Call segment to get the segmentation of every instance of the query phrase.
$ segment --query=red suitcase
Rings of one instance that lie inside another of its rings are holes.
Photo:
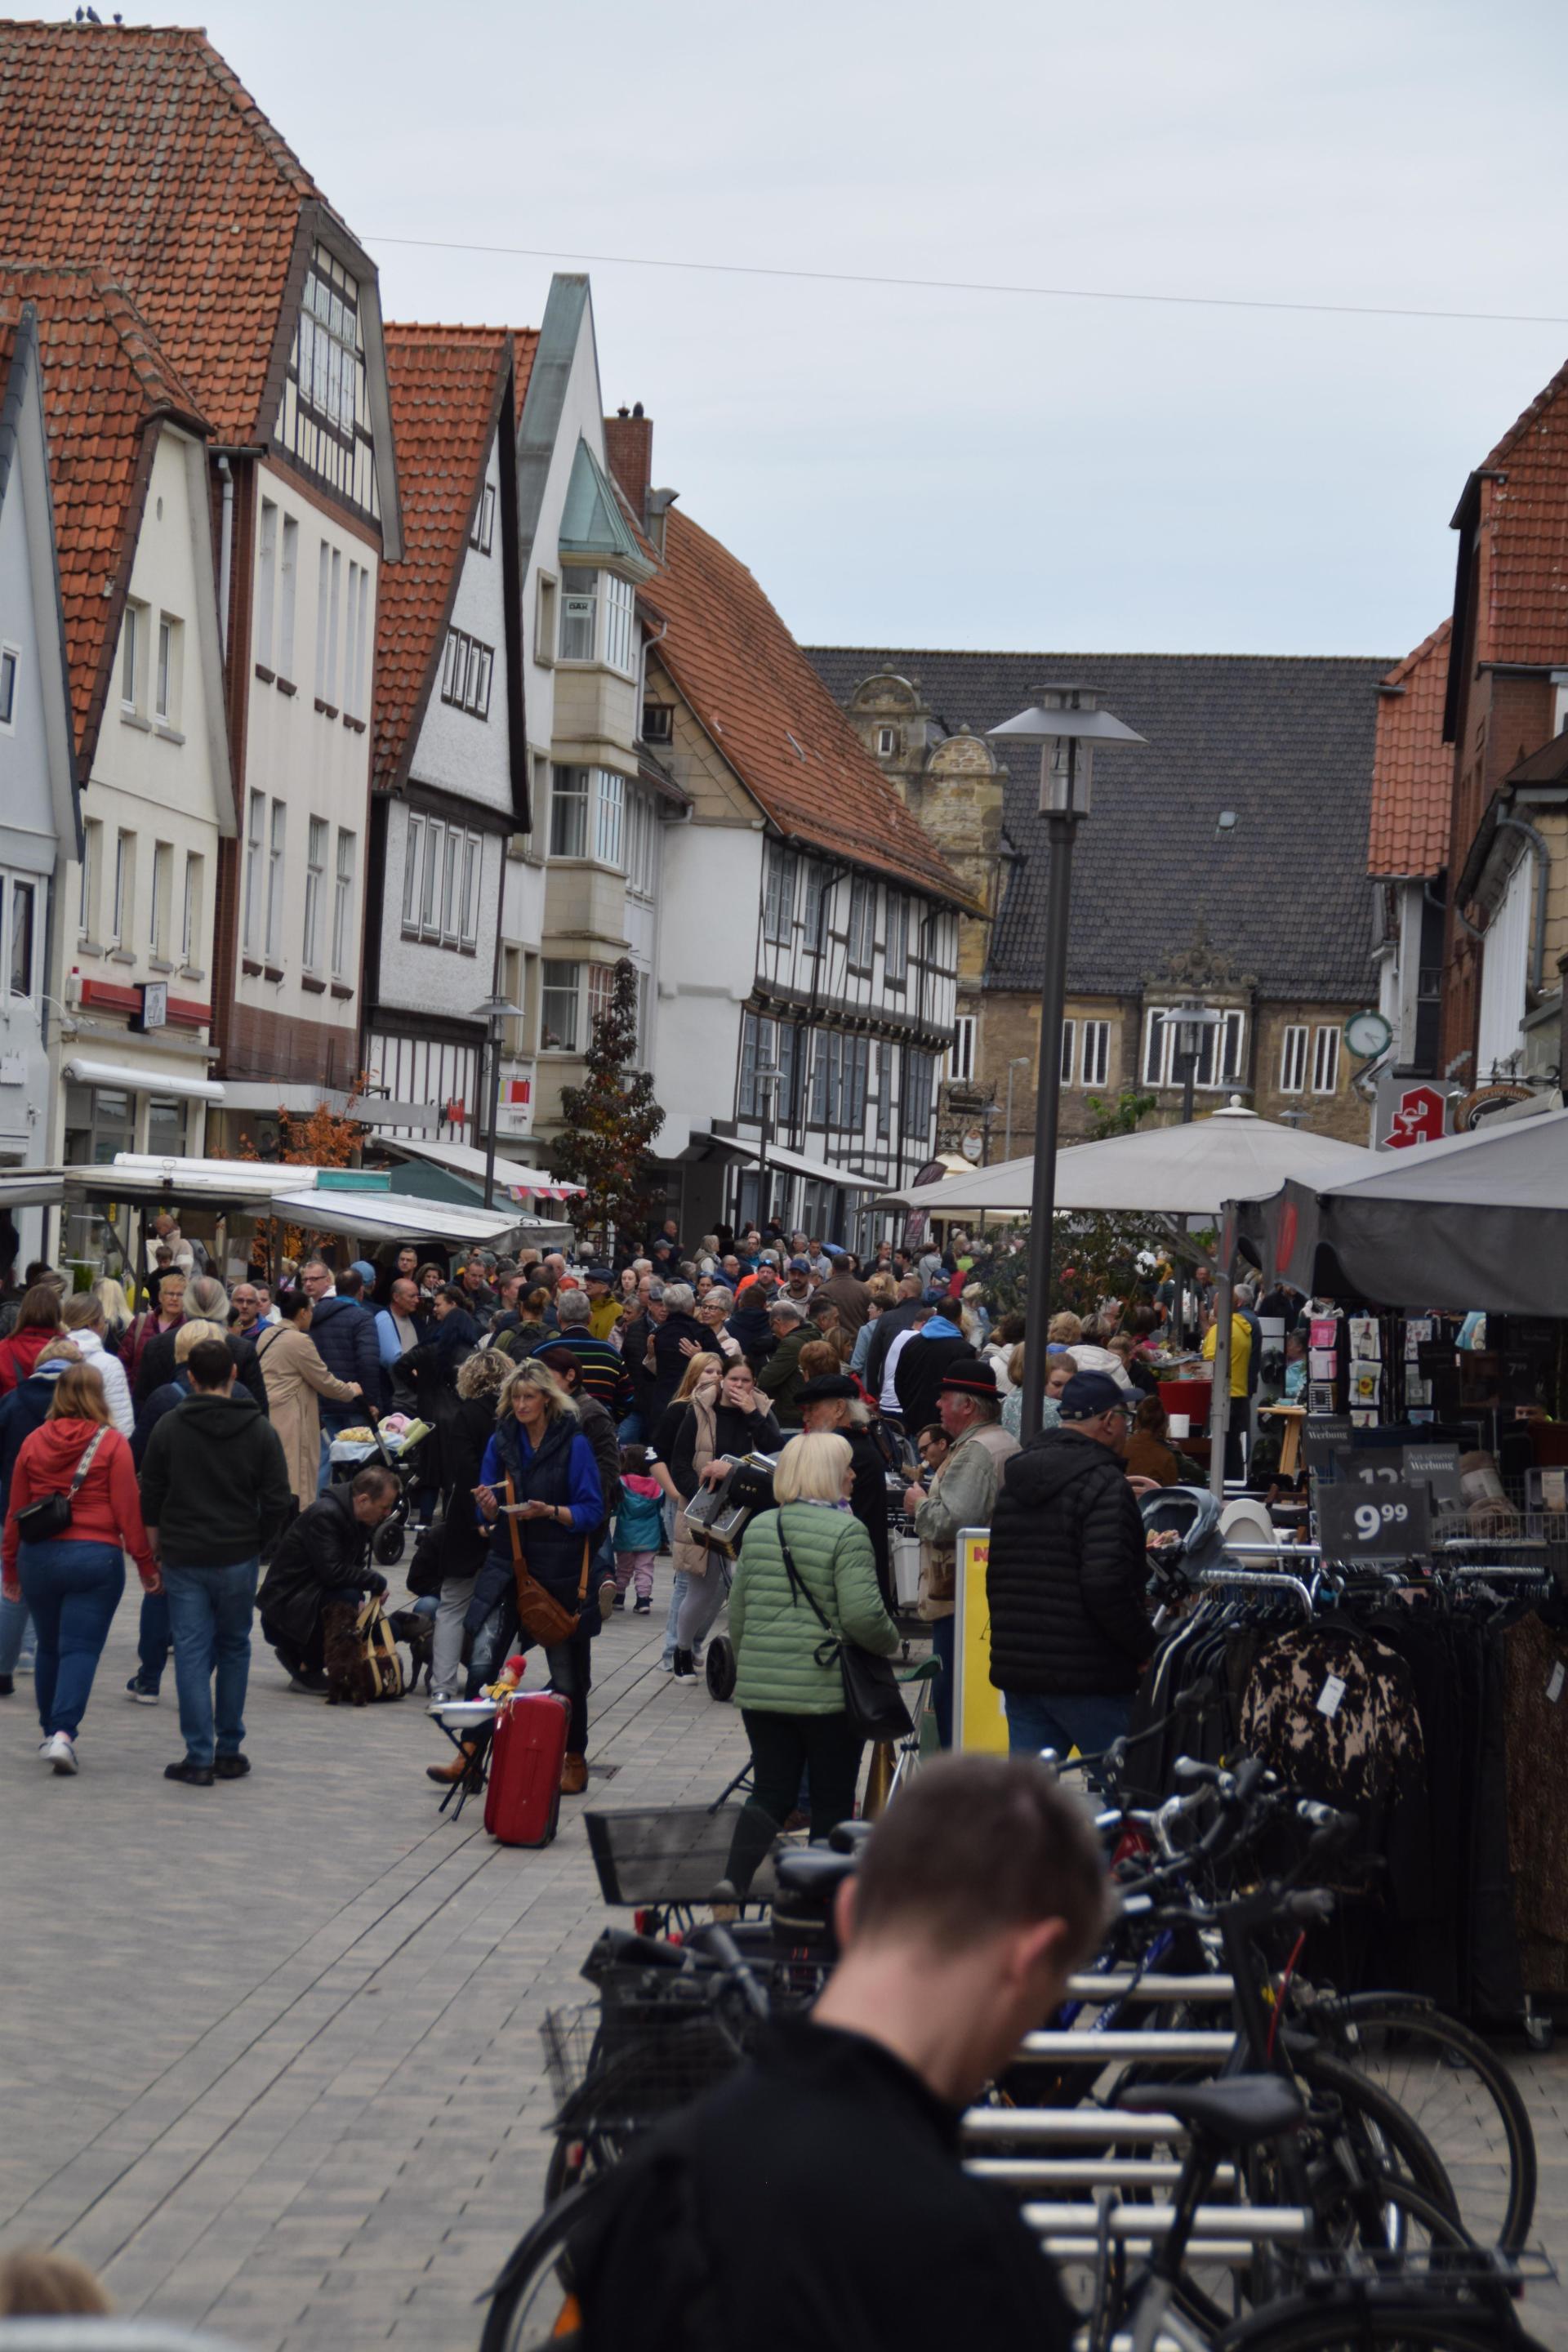
[[[538,1847],[549,1843],[556,1835],[570,1711],[568,1700],[552,1693],[519,1694],[498,1720],[492,1743],[483,1826],[502,1844]]]

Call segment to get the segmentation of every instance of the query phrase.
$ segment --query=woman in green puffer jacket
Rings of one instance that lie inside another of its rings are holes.
[[[880,1597],[869,1537],[848,1509],[852,1457],[847,1441],[833,1432],[796,1437],[783,1450],[773,1481],[778,1507],[756,1518],[745,1531],[730,1598],[730,1628],[736,1656],[736,1690],[753,1759],[753,1804],[782,1824],[795,1806],[803,1769],[810,1770],[810,1837],[820,1841],[853,1812],[863,1742],[847,1722],[840,1662],[834,1652],[820,1663],[816,1653],[837,1635],[878,1654],[892,1654],[901,1638]],[[785,1549],[795,1570],[794,1586],[785,1561]],[[829,1623],[826,1632],[811,1600]]]

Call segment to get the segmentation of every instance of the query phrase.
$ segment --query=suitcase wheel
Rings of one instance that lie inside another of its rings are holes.
[[[733,1646],[726,1637],[720,1635],[710,1639],[706,1652],[705,1665],[707,1686],[712,1698],[725,1703],[731,1699],[737,1682],[737,1669]]]

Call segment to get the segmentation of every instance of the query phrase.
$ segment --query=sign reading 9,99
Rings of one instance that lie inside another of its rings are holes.
[[[1407,1558],[1427,1552],[1431,1539],[1430,1495],[1426,1486],[1381,1482],[1375,1485],[1336,1484],[1321,1487],[1318,1495],[1319,1535],[1325,1559],[1344,1560]]]

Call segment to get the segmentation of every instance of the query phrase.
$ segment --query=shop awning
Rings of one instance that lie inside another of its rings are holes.
[[[58,1169],[0,1171],[0,1210],[57,1204],[64,1198],[65,1172]]]
[[[391,1126],[437,1129],[445,1113],[441,1105],[395,1101],[381,1097],[354,1097],[343,1089],[308,1084],[226,1080],[225,1107],[231,1110],[264,1113],[284,1110],[292,1115],[307,1117],[323,1105],[333,1116],[349,1116],[372,1127]]]
[[[765,1163],[773,1169],[850,1191],[877,1192],[883,1181],[817,1160],[776,1143],[768,1144]],[[737,1139],[694,1132],[690,1139],[693,1145],[710,1145],[724,1152],[743,1165],[762,1165],[762,1149]]]
[[[67,1081],[94,1087],[112,1087],[129,1092],[165,1095],[218,1104],[226,1101],[226,1087],[220,1083],[205,1078],[150,1069],[141,1066],[110,1064],[73,1055],[64,1064],[63,1076]]]
[[[512,1237],[530,1240],[541,1221],[487,1210],[476,1203],[471,1208],[388,1192],[328,1192],[302,1189],[275,1194],[271,1205],[274,1213],[315,1231],[352,1235],[393,1236],[416,1244],[422,1239],[498,1246]]]
[[[164,1206],[200,1201],[212,1204],[265,1204],[275,1193],[314,1184],[315,1169],[268,1162],[120,1154],[110,1163],[79,1163],[67,1167],[62,1173],[67,1192],[78,1197],[114,1201],[155,1200]]]
[[[476,1184],[482,1193],[486,1156],[482,1150],[458,1142],[384,1135],[377,1139],[385,1150],[436,1164]],[[494,1187],[520,1199],[529,1196],[557,1201],[579,1195],[584,1188],[563,1181],[550,1172],[498,1154],[494,1162]],[[374,1118],[373,1127],[383,1123]]]

